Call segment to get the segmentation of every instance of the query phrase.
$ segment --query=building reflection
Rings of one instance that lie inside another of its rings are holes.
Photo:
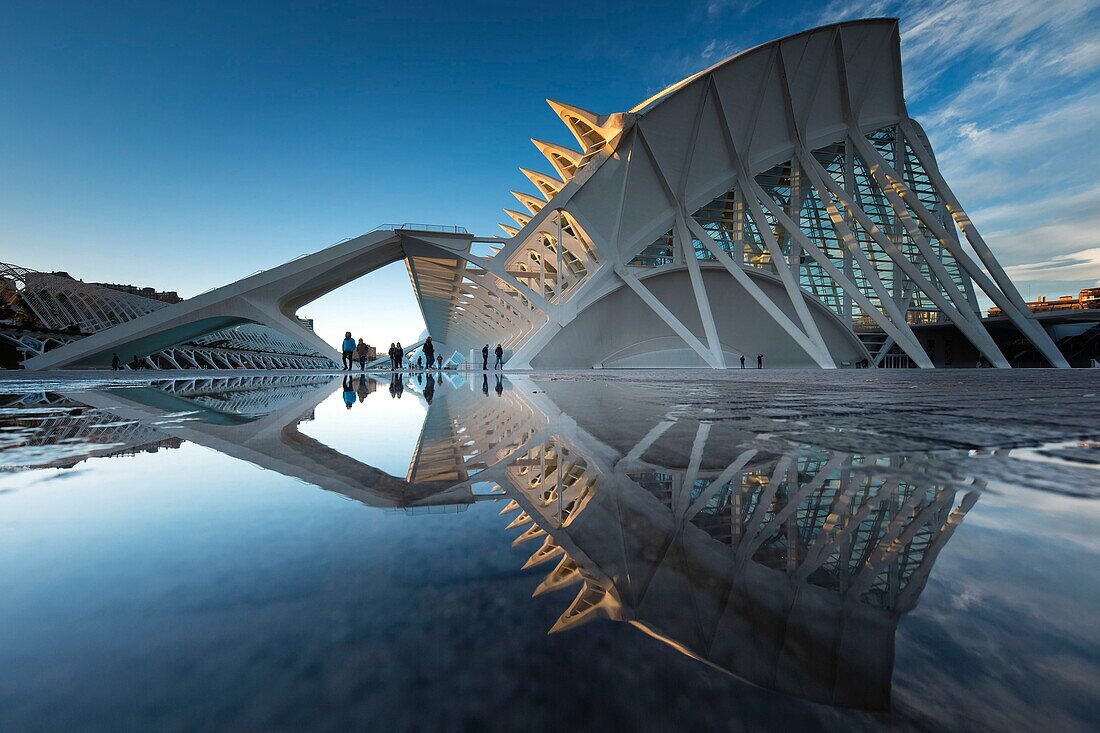
[[[523,569],[540,568],[534,596],[569,589],[573,594],[549,633],[563,632],[600,618],[628,623],[682,653],[752,684],[823,703],[868,709],[889,707],[895,630],[901,616],[915,607],[938,555],[976,501],[983,484],[969,477],[927,471],[920,456],[861,454],[775,440],[765,423],[679,419],[638,406],[626,411],[626,394],[606,395],[599,383],[571,382],[567,386],[521,381],[489,390],[484,375],[471,383],[456,375],[423,382],[402,378],[387,390],[430,406],[406,475],[396,477],[331,448],[298,430],[323,400],[349,391],[344,379],[292,376],[176,380],[143,387],[76,392],[52,397],[73,407],[67,429],[41,433],[40,442],[79,435],[89,456],[183,439],[347,496],[370,506],[418,512],[462,509],[478,501],[501,501],[516,545],[532,549]],[[356,400],[386,399],[377,387],[360,385],[357,376],[349,390]]]

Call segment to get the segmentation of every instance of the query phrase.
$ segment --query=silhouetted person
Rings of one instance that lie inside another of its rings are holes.
[[[368,346],[361,337],[356,347],[356,353],[358,358],[361,371],[365,371],[365,365],[368,355]]]
[[[353,355],[355,350],[356,344],[350,331],[347,331],[342,344],[342,353],[343,369],[351,371],[353,365]]]
[[[435,388],[435,381],[429,376],[423,392],[424,397],[427,403],[431,405],[434,398]]]
[[[762,353],[757,355],[757,359],[758,369],[762,369],[763,367],[763,362],[764,356]]]
[[[423,369],[423,354],[417,356],[417,368],[419,369]]]
[[[347,409],[350,410],[356,401],[356,395],[353,386],[352,377],[349,375],[344,377],[342,386],[343,388],[343,400]]]
[[[482,350],[483,364],[483,370],[488,371],[489,345],[485,344]]]
[[[443,358],[441,354],[437,356],[437,368],[442,371],[443,365]]]
[[[361,374],[358,382],[357,391],[358,400],[361,404],[366,398],[370,392],[369,386],[365,375]]]
[[[502,394],[503,390],[502,378],[501,375],[497,375],[496,380],[495,391],[498,397]]]
[[[487,373],[483,374],[483,379],[482,388],[483,394],[487,396],[489,392],[489,389],[487,377]]]
[[[122,369],[121,361],[117,353],[112,354],[111,368],[114,372]]]
[[[431,336],[428,336],[423,346],[423,353],[429,370],[435,362],[435,347]]]
[[[404,354],[402,346],[400,342],[396,343],[395,351],[396,369],[399,370],[403,369]]]
[[[740,368],[745,370],[746,366],[746,359],[744,354],[743,353],[740,357]]]
[[[396,347],[392,341],[388,351],[390,361],[391,371],[396,370],[396,359],[395,355]]]
[[[135,353],[133,356],[129,367],[133,370],[141,369],[141,364],[138,358]]]
[[[496,359],[494,366],[494,369],[503,368],[503,364],[502,359],[504,352],[502,345],[498,343],[494,351]]]

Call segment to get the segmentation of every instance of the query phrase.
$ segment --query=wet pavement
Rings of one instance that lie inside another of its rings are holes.
[[[704,729],[1089,730],[1100,695],[1100,539],[1100,371],[835,371],[736,370],[732,372],[585,372],[535,375],[258,373],[17,376],[0,385],[0,730],[347,730],[665,730]]]

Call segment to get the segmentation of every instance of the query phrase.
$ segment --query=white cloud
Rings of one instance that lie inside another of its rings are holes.
[[[1006,267],[1006,272],[1016,280],[1023,280],[1035,283],[1046,283],[1051,282],[1062,283],[1074,281],[1092,281],[1092,285],[1100,285],[1100,246],[1035,262],[1025,263]]]

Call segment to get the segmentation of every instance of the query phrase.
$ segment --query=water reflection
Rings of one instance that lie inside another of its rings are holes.
[[[978,499],[985,482],[958,469],[930,470],[925,455],[844,452],[777,436],[789,416],[753,421],[701,419],[631,406],[625,387],[504,381],[418,374],[394,375],[387,386],[391,399],[419,399],[429,408],[405,476],[394,476],[303,434],[299,428],[337,390],[346,410],[369,408],[378,384],[369,377],[282,376],[173,380],[143,386],[21,397],[0,429],[20,438],[21,452],[4,452],[10,468],[72,465],[83,458],[176,446],[186,440],[373,506],[417,511],[460,510],[480,500],[502,501],[516,545],[532,544],[524,569],[546,566],[533,595],[568,589],[574,594],[549,632],[563,632],[598,618],[626,622],[683,653],[753,684],[826,704],[875,710],[889,708],[895,631],[901,616],[915,607],[938,555]],[[583,412],[558,406],[564,402],[597,407]]]

